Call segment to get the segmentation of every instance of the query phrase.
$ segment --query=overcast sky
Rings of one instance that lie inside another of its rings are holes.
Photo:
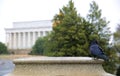
[[[69,0],[0,0],[0,41],[5,42],[5,32],[4,28],[10,28],[14,27],[12,25],[13,22],[25,21],[29,21],[44,20],[49,20],[53,19],[53,16],[59,12],[59,8],[60,10],[63,6],[64,5],[68,4]],[[110,21],[110,24],[109,24],[111,28],[112,33],[113,32],[115,31],[115,27],[119,22],[120,24],[120,0],[93,0],[98,4],[100,9],[102,9],[102,15],[104,18],[105,16],[107,20]],[[88,12],[89,8],[90,8],[89,5],[91,1],[94,1],[92,0],[73,0],[75,4],[76,9],[77,7],[78,14],[79,12],[81,16],[85,17]]]

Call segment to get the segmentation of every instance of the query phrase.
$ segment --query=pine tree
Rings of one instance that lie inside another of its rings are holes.
[[[32,46],[32,51],[28,54],[35,55],[43,55],[44,47],[43,47],[45,40],[42,38],[38,38],[35,43],[33,47]]]
[[[57,44],[54,50],[55,54],[53,55],[62,56],[73,56],[88,55],[88,51],[83,49],[86,47],[88,47],[88,45],[86,41],[87,41],[87,39],[85,35],[84,30],[81,29],[84,28],[83,21],[84,19],[78,15],[75,6],[74,8],[74,3],[71,1],[73,0],[71,0],[67,6],[64,6],[61,10],[60,8],[60,13],[54,17],[53,22],[57,24],[57,26],[53,27],[54,35],[54,37],[52,39],[55,41],[57,41]]]
[[[94,34],[98,35],[98,39],[96,39],[100,41],[101,44],[102,42],[102,46],[103,44],[108,45],[111,33],[109,29],[110,29],[108,26],[109,22],[108,20],[107,22],[105,17],[102,18],[101,8],[100,10],[98,6],[95,2],[94,0],[90,5],[89,15],[88,13],[87,18],[87,20],[93,25],[91,30],[92,34]]]
[[[101,8],[100,10],[98,6],[95,2],[96,1],[92,1],[91,5],[90,3],[90,7],[89,14],[87,16],[87,21],[90,21],[88,22],[92,24],[90,32],[92,33],[90,35],[89,33],[89,38],[94,37],[91,39],[95,39],[98,40],[98,41],[100,45],[105,51],[103,51],[107,53],[108,51],[107,52],[108,47],[111,34],[110,29],[109,31],[110,28],[108,26],[109,22],[108,20],[107,22],[105,17],[102,18]]]
[[[116,31],[114,34],[114,46],[116,50],[116,51],[120,52],[120,24],[118,24]]]
[[[116,56],[116,52],[113,47],[109,45],[109,41],[110,39],[111,33],[108,26],[109,22],[108,20],[107,22],[105,17],[102,18],[102,14],[101,11],[98,6],[95,2],[94,0],[90,5],[89,15],[88,13],[87,18],[87,20],[93,25],[91,31],[92,34],[90,36],[94,35],[95,37],[96,35],[96,38],[99,42],[100,46],[104,49],[103,50],[108,57],[109,57],[110,61],[105,63],[104,66],[104,68],[107,72],[114,73],[114,72],[116,69],[116,64],[118,60],[118,57]]]
[[[106,63],[105,62],[104,67],[107,72],[113,73],[114,72],[116,68],[115,63],[116,65],[117,59],[116,53],[113,48],[114,47],[109,47],[109,43],[110,35],[111,35],[108,27],[109,21],[106,21],[106,19],[102,17],[101,11],[98,6],[94,1],[90,4],[90,9],[86,19],[82,17],[77,13],[76,9],[72,0],[70,0],[67,6],[63,6],[62,10],[61,8],[58,15],[57,13],[54,17],[53,22],[53,30],[50,36],[46,37],[44,46],[45,44],[44,51],[45,51],[44,55],[61,56],[88,56],[89,54],[89,47],[91,40],[95,39],[99,41],[100,45],[104,50],[103,50],[107,56],[109,56],[110,60],[111,61]]]
[[[120,76],[120,65],[119,68],[117,70],[116,76]]]
[[[116,30],[116,32],[114,32],[113,37],[113,45],[114,49],[117,53],[118,57],[118,63],[115,63],[119,65],[119,68],[117,70],[117,74],[115,75],[119,76],[120,74],[120,54],[119,56],[120,52],[120,24],[118,24]]]

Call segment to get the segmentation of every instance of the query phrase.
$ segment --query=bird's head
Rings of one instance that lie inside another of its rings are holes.
[[[94,39],[94,40],[91,41],[91,45],[94,44],[98,44],[98,41]]]

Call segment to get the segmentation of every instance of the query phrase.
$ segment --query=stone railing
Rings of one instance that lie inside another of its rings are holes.
[[[115,76],[111,74],[105,72],[102,66],[103,60],[95,60],[89,57],[30,57],[28,58],[16,59],[12,62],[14,62],[16,66],[15,71],[10,74],[6,76]]]

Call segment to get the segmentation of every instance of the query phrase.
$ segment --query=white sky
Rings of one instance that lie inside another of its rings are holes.
[[[23,21],[27,21],[44,20],[49,20],[53,19],[53,16],[59,12],[59,8],[60,10],[63,6],[64,5],[68,4],[69,0],[0,0],[0,41],[5,42],[5,32],[4,28],[12,28],[12,22]],[[119,22],[120,24],[120,8],[119,10],[120,6],[120,0],[95,0],[97,4],[98,4],[100,9],[102,9],[102,14],[104,18],[105,16],[107,20],[110,21],[110,24],[109,24],[111,28],[112,33],[113,32],[115,31],[115,27]],[[77,7],[78,14],[79,12],[81,16],[86,17],[86,13],[87,14],[90,7],[89,5],[92,0],[73,0],[75,4],[76,9]]]

